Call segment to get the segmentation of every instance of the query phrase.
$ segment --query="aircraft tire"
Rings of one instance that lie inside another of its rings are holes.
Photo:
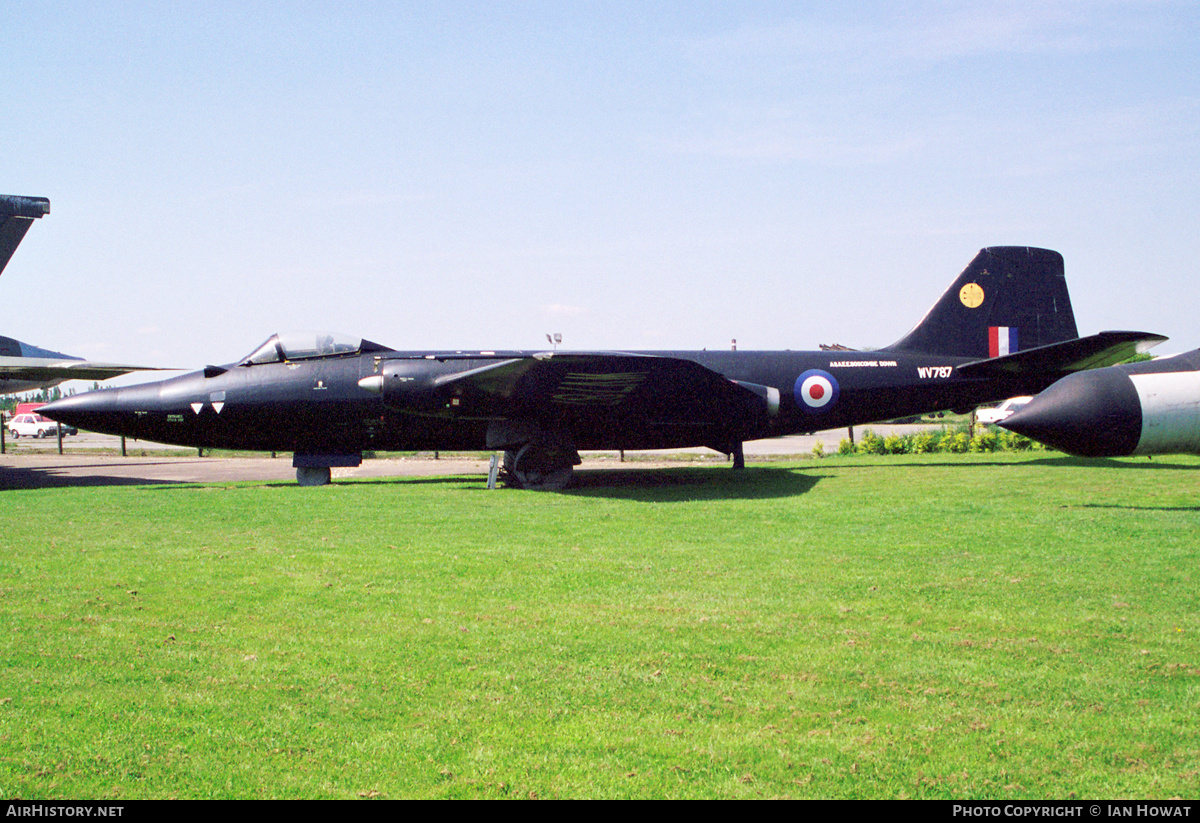
[[[321,486],[330,484],[331,480],[331,471],[329,467],[298,467],[296,470],[297,483],[302,486]]]
[[[504,466],[506,473],[506,482],[514,487],[532,491],[560,491],[569,484],[573,476],[573,464],[547,464],[548,451],[531,443],[525,445],[518,451],[509,450],[505,452]]]

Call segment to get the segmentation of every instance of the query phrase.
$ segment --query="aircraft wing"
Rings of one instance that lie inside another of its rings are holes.
[[[632,422],[653,426],[750,426],[767,414],[767,402],[760,394],[694,362],[673,357],[623,353],[570,353],[546,352],[497,362],[464,372],[447,374],[433,380],[435,401],[426,412],[465,418],[551,420],[576,426],[607,426]],[[406,384],[401,376],[406,361],[389,361],[383,370],[382,389],[386,401],[395,408],[405,409]]]
[[[1089,369],[1115,365],[1168,339],[1161,335],[1131,331],[1105,331],[1098,334],[1043,346],[999,357],[970,362],[957,367],[957,372],[964,377],[990,377],[1029,374],[1047,375],[1057,373],[1066,374]]]
[[[104,380],[135,371],[160,369],[149,367],[103,363],[74,359],[0,356],[0,393],[13,393],[51,387],[68,380],[86,380],[95,381]]]

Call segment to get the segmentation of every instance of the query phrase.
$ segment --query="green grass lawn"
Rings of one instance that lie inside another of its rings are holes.
[[[1200,795],[1200,458],[1084,462],[1043,452],[1029,454],[827,459],[778,464],[580,472],[578,488],[560,495],[485,490],[483,478],[418,478],[303,488],[290,484],[76,488],[0,492],[0,794],[21,798],[254,797],[934,797],[938,798],[1193,797]]]

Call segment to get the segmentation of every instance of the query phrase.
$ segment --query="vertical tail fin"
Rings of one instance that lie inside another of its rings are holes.
[[[982,249],[914,329],[887,349],[981,358],[995,357],[1076,338],[1078,333],[1066,285],[1062,255],[1050,250],[1027,247],[990,247]]]
[[[49,213],[50,205],[47,198],[7,195],[0,195],[0,273],[2,273],[12,255],[23,238],[33,220]]]

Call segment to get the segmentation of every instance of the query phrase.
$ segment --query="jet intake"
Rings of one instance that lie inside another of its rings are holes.
[[[399,410],[421,414],[433,414],[444,411],[445,401],[435,390],[434,377],[428,370],[428,365],[421,361],[405,361],[385,362],[379,373],[360,379],[357,384],[365,390],[381,395],[386,406]]]

